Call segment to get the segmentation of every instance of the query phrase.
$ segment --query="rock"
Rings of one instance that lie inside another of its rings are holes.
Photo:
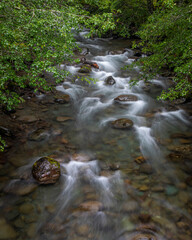
[[[49,206],[48,204],[45,208],[48,212],[52,214],[53,213],[56,211],[55,205],[51,204]]]
[[[187,185],[190,185],[188,186],[192,187],[192,176],[189,176],[185,181]]]
[[[108,164],[109,170],[115,171],[119,169],[120,168],[119,164],[111,163],[113,164],[109,164],[109,166]]]
[[[120,95],[113,100],[116,102],[124,102],[137,101],[138,100],[137,96],[133,95]]]
[[[58,94],[55,96],[55,100],[53,100],[57,103],[62,104],[66,104],[70,102],[70,96],[67,94]]]
[[[76,226],[76,233],[81,236],[87,236],[89,233],[89,226],[85,224],[81,224],[81,225]]]
[[[69,117],[61,116],[59,116],[55,119],[59,122],[65,122],[71,120],[73,120],[73,118]]]
[[[116,83],[115,79],[111,76],[107,77],[105,80],[105,84],[108,85],[114,85]]]
[[[25,203],[21,205],[19,209],[22,214],[29,214],[34,211],[34,207],[33,204],[29,203]]]
[[[35,179],[41,184],[50,184],[54,183],[59,179],[60,175],[60,163],[55,160],[51,158],[47,157],[43,157],[34,163],[32,170],[32,174]]]
[[[96,212],[100,210],[102,206],[101,202],[95,201],[87,201],[80,204],[80,209],[84,211],[91,211]]]
[[[143,213],[139,215],[139,219],[142,223],[146,223],[150,222],[151,218],[151,216],[150,215],[146,213]]]
[[[36,116],[32,115],[26,115],[24,116],[20,116],[17,120],[27,123],[32,123],[38,121],[38,118]]]
[[[78,71],[79,73],[88,74],[92,71],[91,66],[87,64],[83,65],[82,65],[80,69]]]
[[[133,125],[133,123],[130,119],[122,118],[123,119],[118,119],[112,122],[111,123],[113,128],[120,129],[131,129]]]
[[[137,235],[130,239],[131,240],[157,240],[157,237],[154,235],[150,233],[138,233]]]
[[[30,224],[27,230],[27,236],[32,239],[33,238],[35,237],[36,233],[36,226],[37,228],[36,223],[31,223],[33,224]]]
[[[123,205],[122,209],[124,212],[131,213],[137,212],[139,210],[139,206],[138,202],[131,200],[132,201],[128,201],[124,204]]]
[[[38,129],[34,131],[29,135],[28,139],[31,141],[41,141],[45,140],[48,136],[48,132],[44,129]]]
[[[7,128],[0,126],[0,134],[4,136],[11,137],[13,135],[11,131]]]
[[[23,196],[29,194],[34,191],[37,187],[38,186],[37,184],[22,180],[23,181],[17,181],[13,184],[10,184],[12,185],[6,187],[4,190],[5,192],[14,194]]]
[[[176,195],[178,193],[178,189],[174,186],[172,185],[168,185],[165,189],[166,195],[171,196]]]
[[[150,190],[148,189],[150,188],[146,185],[143,185],[139,187],[139,190],[143,192]]]
[[[78,154],[76,153],[72,155],[72,160],[80,162],[87,162],[91,160],[91,157],[88,155],[84,153],[80,153]]]
[[[137,157],[134,161],[138,164],[141,164],[147,161],[146,160],[143,156],[142,156]]]
[[[11,207],[13,208],[9,209],[8,213],[7,211],[4,212],[6,213],[4,213],[7,220],[9,221],[13,220],[17,217],[18,217],[20,213],[17,207],[13,207],[15,208]]]
[[[1,230],[0,235],[0,239],[6,239],[10,240],[15,238],[17,237],[17,233],[16,232],[12,226],[8,224],[4,218],[0,218],[0,228]]]
[[[139,169],[140,172],[146,174],[152,174],[153,173],[153,169],[152,166],[146,163],[145,163],[141,165]]]
[[[80,55],[84,55],[84,56],[90,53],[89,49],[87,48],[83,48],[80,50],[82,50],[80,54]]]
[[[167,157],[170,161],[175,162],[181,162],[184,158],[184,157],[182,153],[170,153]]]

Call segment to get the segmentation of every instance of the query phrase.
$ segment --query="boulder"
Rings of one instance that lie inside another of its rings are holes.
[[[111,76],[107,77],[105,80],[105,84],[108,85],[114,85],[116,83],[115,79]]]
[[[55,96],[55,100],[53,100],[57,103],[64,104],[66,104],[70,102],[70,96],[67,94],[58,94]]]
[[[41,184],[50,184],[54,183],[59,179],[60,175],[60,163],[55,160],[51,158],[47,157],[42,157],[44,158],[41,158],[34,163],[32,170],[32,174],[35,179]]]
[[[121,95],[115,98],[114,101],[117,102],[124,102],[137,101],[138,100],[137,96],[133,95],[128,95],[130,94],[126,95]]]
[[[89,74],[91,71],[91,66],[88,64],[84,64],[86,65],[82,65],[80,69],[79,68],[78,73]]]
[[[132,128],[133,124],[133,122],[131,120],[126,118],[121,118],[123,119],[118,119],[112,122],[111,123],[113,128],[120,129],[128,129]]]
[[[31,141],[41,141],[45,140],[48,136],[48,132],[44,129],[38,129],[34,131],[29,135],[28,139]]]

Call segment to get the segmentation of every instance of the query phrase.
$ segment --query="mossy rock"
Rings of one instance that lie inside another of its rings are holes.
[[[59,179],[60,175],[60,163],[55,160],[49,157],[43,157],[38,160],[33,164],[32,173],[33,177],[41,184],[52,184],[56,182]]]
[[[118,119],[112,122],[111,123],[112,127],[118,129],[128,129],[132,128],[133,124],[133,123],[130,119],[122,118],[123,119]]]
[[[85,74],[89,74],[92,70],[90,65],[86,64],[87,65],[82,65],[78,72],[81,73]]]

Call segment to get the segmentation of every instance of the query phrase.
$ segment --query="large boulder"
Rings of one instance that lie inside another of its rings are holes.
[[[114,85],[116,83],[115,79],[111,76],[107,77],[105,80],[105,84],[108,85]]]
[[[51,158],[47,157],[42,157],[44,158],[41,158],[34,163],[32,170],[32,174],[35,179],[41,184],[50,184],[54,183],[59,179],[60,175],[60,163],[55,160]]]
[[[138,100],[137,96],[128,94],[124,95],[120,95],[113,100],[116,102],[124,102],[137,101]]]
[[[133,124],[133,123],[130,119],[124,118],[120,119],[118,119],[114,121],[111,122],[113,128],[120,129],[128,129],[132,128]]]

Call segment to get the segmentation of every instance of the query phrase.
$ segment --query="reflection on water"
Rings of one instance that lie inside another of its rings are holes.
[[[99,69],[92,69],[90,76],[96,79],[96,83],[88,85],[73,81],[78,77],[79,66],[60,66],[69,71],[73,80],[69,79],[61,85],[57,86],[56,90],[61,94],[69,94],[71,98],[71,104],[57,104],[48,96],[44,95],[35,99],[32,104],[18,110],[20,115],[32,114],[39,118],[40,126],[26,124],[25,135],[25,140],[22,145],[18,142],[7,154],[8,163],[0,167],[1,211],[0,225],[1,233],[0,239],[11,239],[24,240],[28,239],[43,240],[154,240],[188,240],[192,238],[191,223],[192,203],[192,163],[192,144],[191,123],[187,114],[181,108],[169,111],[167,105],[156,101],[156,97],[162,89],[167,87],[167,80],[162,78],[149,81],[147,86],[142,80],[137,87],[130,88],[129,81],[134,78],[138,78],[139,69],[124,71],[122,67],[130,64],[133,60],[134,51],[128,49],[123,51],[127,46],[127,42],[123,40],[84,39],[83,36],[88,32],[82,32],[77,38],[82,48],[86,48],[87,53],[86,57],[99,65]],[[47,186],[38,186],[31,175],[31,167],[38,158],[49,155],[61,163],[61,178],[56,184]],[[122,118],[127,118],[133,121],[133,128],[128,130],[114,129],[110,122]],[[132,94],[137,100],[126,102],[114,102],[116,96]],[[115,81],[115,85],[107,85],[105,79],[111,75]]]

